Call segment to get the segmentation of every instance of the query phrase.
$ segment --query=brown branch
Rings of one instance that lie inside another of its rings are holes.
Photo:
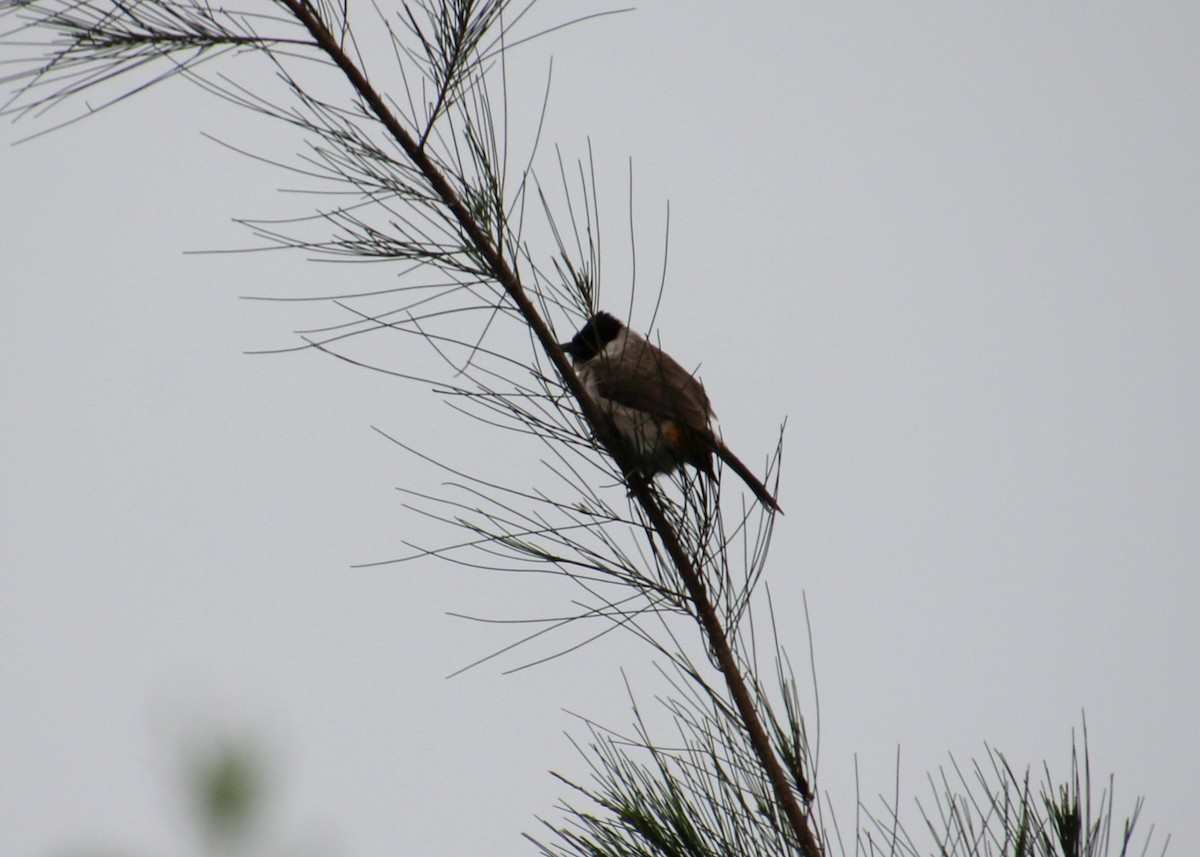
[[[583,387],[561,347],[527,295],[519,277],[474,218],[421,145],[389,109],[384,100],[342,48],[308,0],[280,0],[311,33],[319,48],[341,69],[357,93],[422,174],[446,206],[493,277],[499,282],[531,327],[554,366],[579,403],[583,413],[604,446],[611,451],[624,473],[634,473],[606,418]],[[805,857],[822,857],[823,851],[808,824],[808,816],[791,785],[758,715],[752,695],[734,657],[727,637],[703,581],[645,480],[631,478],[627,480],[630,491],[644,509],[686,587],[754,749]]]

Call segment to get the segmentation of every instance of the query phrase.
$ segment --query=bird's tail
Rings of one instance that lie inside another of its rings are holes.
[[[712,439],[713,443],[713,450],[746,484],[752,491],[763,505],[776,512],[782,514],[782,510],[771,493],[757,476],[730,450],[724,444],[720,439],[714,436]]]

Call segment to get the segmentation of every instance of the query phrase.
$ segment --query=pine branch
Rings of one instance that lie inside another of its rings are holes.
[[[411,136],[339,43],[311,5],[303,0],[281,0],[351,83],[355,91],[416,166],[448,209],[489,274],[504,288],[580,406],[589,424],[606,448],[612,450],[624,473],[636,473],[636,467],[619,452],[622,445],[601,411],[584,388],[552,332],[528,296],[520,280],[469,209],[425,151],[422,141]],[[684,584],[737,709],[759,759],[805,857],[820,857],[823,852],[810,828],[809,821],[766,732],[745,679],[735,659],[726,633],[700,576],[660,504],[645,481],[631,476],[628,481],[630,492],[643,509]]]

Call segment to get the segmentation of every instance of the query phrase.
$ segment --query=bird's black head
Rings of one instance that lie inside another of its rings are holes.
[[[619,335],[623,327],[622,323],[612,315],[602,311],[593,315],[570,342],[562,343],[561,347],[576,362],[585,361],[595,356]]]

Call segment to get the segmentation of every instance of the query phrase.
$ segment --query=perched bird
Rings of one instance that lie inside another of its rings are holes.
[[[648,478],[677,470],[687,463],[713,478],[712,455],[716,454],[743,479],[761,502],[773,511],[782,511],[763,483],[729,450],[711,428],[713,412],[703,385],[669,356],[606,312],[595,313],[572,339],[560,346],[572,359],[579,379],[603,411],[610,416],[614,427],[638,461],[639,473]]]

